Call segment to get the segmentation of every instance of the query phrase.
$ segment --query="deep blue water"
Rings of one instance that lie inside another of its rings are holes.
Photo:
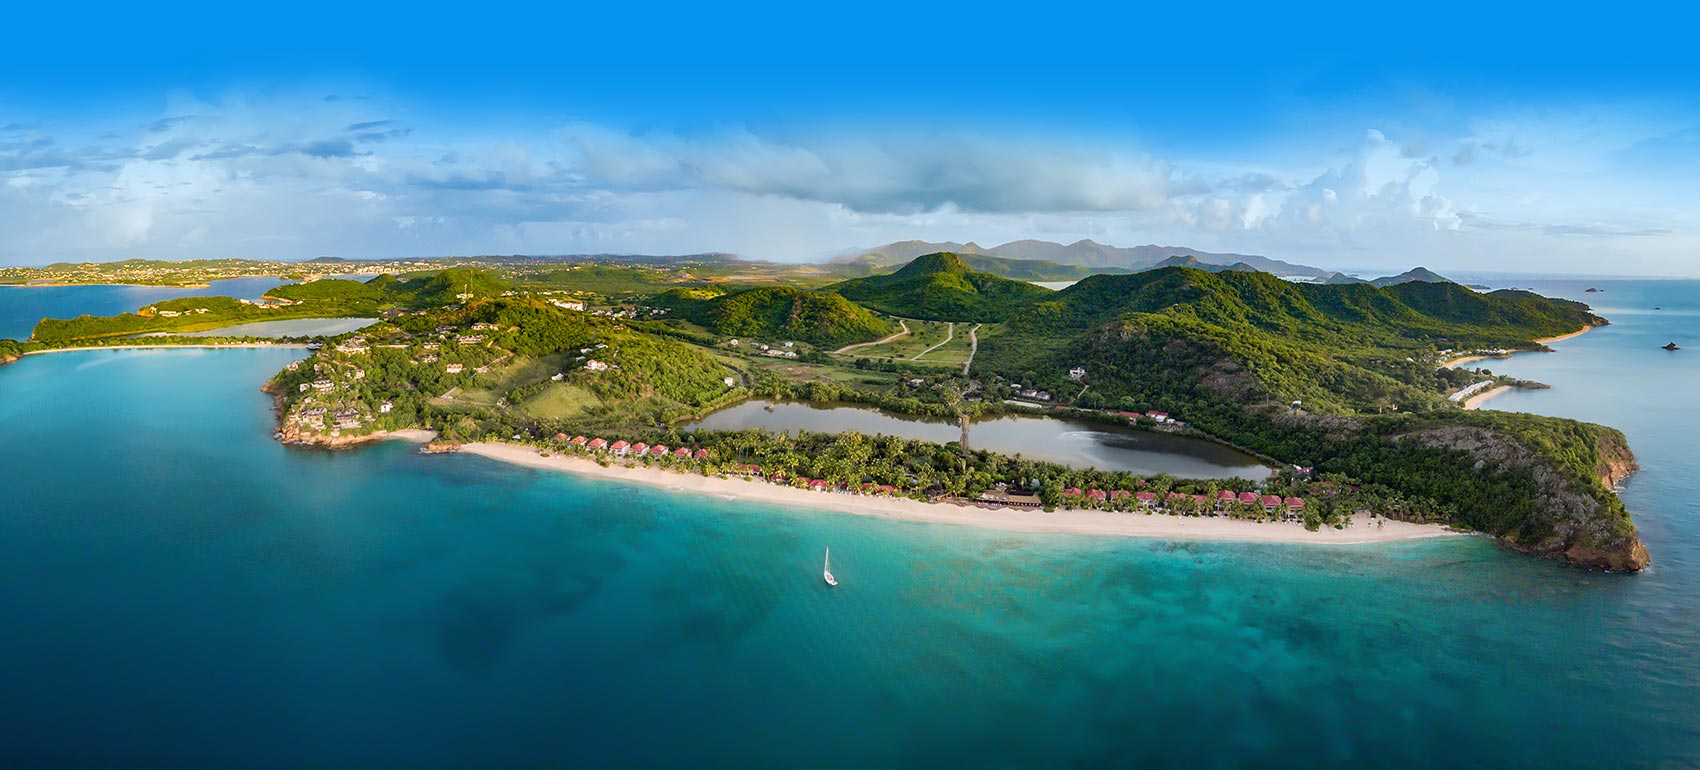
[[[270,350],[89,351],[33,357],[0,369],[0,654],[0,765],[554,767],[620,764],[759,766],[1664,766],[1700,762],[1700,530],[1691,359],[1643,357],[1642,341],[1700,337],[1700,315],[1669,312],[1700,297],[1700,284],[1610,284],[1611,302],[1664,305],[1666,315],[1615,314],[1603,296],[1596,301],[1617,325],[1496,366],[1550,382],[1554,390],[1516,396],[1518,407],[1588,417],[1626,429],[1646,469],[1623,492],[1655,557],[1652,570],[1633,576],[1584,573],[1500,550],[1479,537],[1353,548],[1189,543],[1014,534],[731,503],[514,468],[469,456],[420,456],[401,443],[341,453],[289,449],[272,442],[268,399],[255,388],[295,354]],[[840,588],[821,586],[818,560],[830,544]]]

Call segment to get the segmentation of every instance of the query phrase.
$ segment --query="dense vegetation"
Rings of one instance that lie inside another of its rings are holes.
[[[928,320],[974,322],[1002,320],[1051,294],[1049,290],[1024,282],[972,271],[959,255],[946,252],[919,257],[894,273],[850,280],[831,285],[827,289],[868,307],[898,316]]]
[[[653,299],[652,304],[671,308],[681,316],[700,324],[723,336],[775,340],[796,340],[827,348],[878,339],[897,330],[895,325],[837,294],[802,290],[789,287],[760,287],[727,294],[717,289],[673,289]]]
[[[390,309],[438,307],[458,302],[460,296],[491,298],[507,290],[507,284],[485,270],[453,269],[405,281],[384,274],[365,282],[345,279],[323,280],[278,286],[265,295],[284,302],[266,306],[225,297],[185,297],[161,301],[132,313],[109,316],[82,316],[72,319],[42,319],[34,331],[31,339],[52,344],[162,332],[198,331],[245,323],[307,318],[370,317]]]
[[[1093,277],[1028,308],[982,343],[979,371],[1061,390],[1074,366],[1087,370],[1080,405],[1120,409],[1162,409],[1255,452],[1391,488],[1416,502],[1415,513],[1503,536],[1521,546],[1613,566],[1631,566],[1644,557],[1627,514],[1603,482],[1611,465],[1629,463],[1621,434],[1603,427],[1525,415],[1459,411],[1442,397],[1462,374],[1435,367],[1438,349],[1531,347],[1536,339],[1603,322],[1580,305],[1513,291],[1482,295],[1454,284],[1412,282],[1393,286],[1292,284],[1264,274],[1173,268],[1135,275]]]

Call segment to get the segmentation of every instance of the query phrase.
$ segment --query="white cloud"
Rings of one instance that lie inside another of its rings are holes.
[[[372,102],[226,96],[208,100],[176,95],[155,116],[114,118],[109,125],[56,126],[50,121],[20,121],[0,129],[0,263],[115,258],[388,256],[456,253],[618,251],[669,253],[721,250],[796,261],[902,238],[996,241],[1030,237],[1069,241],[1084,237],[1120,244],[1160,242],[1342,265],[1470,264],[1483,258],[1541,268],[1560,258],[1656,267],[1686,259],[1697,232],[1692,177],[1669,173],[1648,158],[1694,145],[1693,123],[1521,114],[1476,122],[1456,136],[1408,136],[1389,130],[1318,126],[1320,134],[1356,137],[1343,150],[1240,151],[1233,162],[1167,156],[1112,139],[975,132],[766,133],[738,127],[703,132],[637,131],[586,122],[528,125],[415,122]]]

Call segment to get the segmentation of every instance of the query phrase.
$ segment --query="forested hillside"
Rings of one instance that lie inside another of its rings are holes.
[[[945,252],[921,256],[894,273],[844,281],[825,288],[861,304],[894,315],[926,320],[974,322],[1003,320],[1022,308],[1041,300],[1052,292],[1032,284],[973,271],[957,254]]]
[[[838,294],[776,286],[750,289],[727,294],[713,288],[669,290],[653,299],[652,304],[671,308],[683,317],[709,328],[717,334],[730,337],[796,340],[828,348],[877,339],[897,330],[895,325]]]

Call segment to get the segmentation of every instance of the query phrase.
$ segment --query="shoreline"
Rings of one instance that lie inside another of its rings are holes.
[[[1577,331],[1561,335],[1533,340],[1536,344],[1545,345],[1570,339],[1580,336],[1596,328],[1592,325],[1586,325]],[[1487,355],[1467,355],[1448,360],[1440,364],[1440,368],[1451,369],[1472,362],[1490,359],[1496,357]],[[1511,351],[1510,355],[1526,352],[1542,352],[1540,351]]]
[[[14,284],[0,284],[0,286],[11,286],[23,288],[55,288],[84,286],[107,287],[138,288],[195,289],[212,288],[211,283],[176,284],[120,283],[98,282],[91,283],[75,282],[66,283],[36,283]],[[219,280],[235,280],[233,279],[215,279]]]
[[[989,509],[975,506],[924,502],[908,498],[825,493],[736,478],[721,478],[644,466],[602,465],[580,456],[552,454],[546,457],[533,447],[499,442],[481,442],[462,445],[459,451],[514,465],[649,486],[722,499],[818,509],[884,519],[978,527],[1005,531],[1210,541],[1352,545],[1457,536],[1464,534],[1439,525],[1384,520],[1377,528],[1365,517],[1344,530],[1322,529],[1312,533],[1296,523],[1276,522],[1262,523],[1232,519],[1064,508],[1050,513],[1037,510]]]
[[[1501,385],[1475,395],[1466,400],[1461,407],[1465,410],[1475,410],[1480,408],[1483,403],[1513,389],[1513,386],[1505,385]]]
[[[203,343],[199,344],[153,344],[90,346],[56,348],[21,352],[20,357],[39,355],[82,351],[101,350],[151,349],[171,349],[178,348],[201,349],[255,349],[272,348],[305,349],[309,346],[305,343]]]

